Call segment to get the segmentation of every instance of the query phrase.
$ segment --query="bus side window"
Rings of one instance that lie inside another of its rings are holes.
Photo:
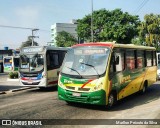
[[[127,69],[131,70],[135,69],[135,59],[134,50],[130,50],[126,51],[126,63]]]
[[[156,66],[156,52],[154,51],[152,51],[153,55],[153,66]]]
[[[158,54],[158,58],[157,56],[158,60],[157,62],[159,66],[160,64],[160,54]]]
[[[150,66],[152,66],[152,54],[151,53],[153,52],[149,51],[146,51],[146,57],[147,67]]]
[[[123,52],[119,51],[121,52],[116,52],[115,55],[115,61],[117,61],[118,58],[119,62],[118,63],[116,62],[116,72],[120,72],[120,71],[124,70],[124,52]]]
[[[137,59],[136,57],[137,61],[136,60],[137,64],[137,68],[140,69],[138,68],[143,68],[144,66],[144,51],[142,51],[138,50],[137,53]]]
[[[48,51],[46,56],[47,60],[47,69],[49,69],[50,65],[50,56]]]
[[[57,68],[61,67],[60,66],[59,64],[59,60],[58,57],[59,59],[58,52],[56,52],[48,51],[47,54],[47,69],[50,70]]]
[[[60,66],[61,66],[66,53],[66,51],[60,51],[59,54],[59,62]]]
[[[55,67],[59,66],[58,53],[55,53],[51,55],[51,65],[55,66]]]

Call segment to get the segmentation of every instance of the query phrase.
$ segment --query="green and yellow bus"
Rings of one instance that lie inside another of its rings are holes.
[[[118,44],[110,42],[101,42],[99,43],[91,43],[79,44],[72,47],[68,52],[65,57],[59,77],[58,86],[58,95],[59,99],[64,100],[68,103],[76,102],[83,103],[101,105],[106,105],[111,108],[116,102],[116,101],[128,96],[139,91],[144,93],[149,86],[156,82],[157,69],[156,58],[156,51],[155,47],[139,46],[131,44]]]

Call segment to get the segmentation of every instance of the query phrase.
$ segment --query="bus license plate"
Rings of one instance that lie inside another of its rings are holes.
[[[34,83],[33,82],[33,80],[29,79],[28,82],[30,84]]]
[[[72,96],[80,97],[81,95],[81,93],[72,93]]]

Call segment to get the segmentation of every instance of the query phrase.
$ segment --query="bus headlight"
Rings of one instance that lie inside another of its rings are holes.
[[[44,71],[42,74],[42,78],[46,78],[46,73]]]
[[[61,81],[61,75],[59,73],[58,85],[59,86],[63,88],[65,87],[63,83]]]
[[[101,89],[103,84],[102,82],[101,82],[97,84],[93,87],[92,91],[96,91]]]
[[[63,83],[59,80],[58,83],[59,86],[64,87]]]

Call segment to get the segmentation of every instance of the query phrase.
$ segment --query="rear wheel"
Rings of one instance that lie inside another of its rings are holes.
[[[141,94],[144,94],[146,92],[147,88],[147,81],[145,81],[143,85],[143,87],[141,91]]]

